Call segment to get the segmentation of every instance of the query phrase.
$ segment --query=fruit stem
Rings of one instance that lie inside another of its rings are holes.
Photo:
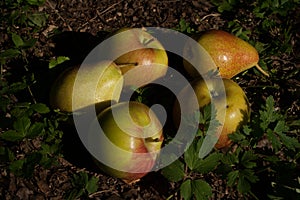
[[[139,64],[136,62],[132,63],[127,63],[117,64],[117,66],[121,68],[124,67],[132,66],[136,66]]]
[[[268,77],[270,76],[267,72],[262,69],[257,63],[255,66],[262,74],[263,74]]]

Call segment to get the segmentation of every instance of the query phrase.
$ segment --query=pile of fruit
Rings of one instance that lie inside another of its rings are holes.
[[[121,93],[131,88],[140,88],[166,75],[168,70],[168,55],[160,41],[144,29],[133,29],[125,28],[112,34],[111,41],[116,44],[116,49],[108,49],[105,53],[115,59],[81,63],[82,65],[69,68],[59,75],[54,83],[50,93],[50,100],[51,106],[64,112],[80,113],[84,115],[87,109],[93,108],[96,113],[96,119],[90,122],[87,137],[94,138],[95,131],[100,126],[105,136],[110,142],[109,144],[105,138],[100,138],[96,147],[97,154],[101,155],[101,159],[94,155],[95,161],[102,171],[110,175],[121,179],[128,183],[136,181],[147,174],[153,168],[162,147],[164,139],[162,123],[157,115],[145,104],[135,101],[124,101],[120,100]],[[178,127],[183,122],[182,109],[188,110],[191,114],[196,110],[200,110],[209,104],[213,104],[216,110],[216,119],[222,124],[216,131],[217,141],[215,148],[220,149],[228,147],[232,144],[227,135],[233,133],[250,120],[250,106],[247,98],[241,87],[230,78],[254,66],[264,74],[269,75],[258,66],[258,54],[254,47],[237,37],[221,30],[211,30],[194,38],[209,54],[215,65],[210,66],[197,65],[201,52],[187,42],[182,52],[196,64],[195,66],[183,59],[182,66],[192,79],[189,86],[184,86],[177,98],[193,99],[192,94],[197,96],[197,109],[193,111],[196,102],[190,102],[185,105],[180,105],[178,101],[174,102],[172,117],[174,123],[174,127]],[[217,74],[211,73],[215,66],[217,67]],[[133,50],[127,51],[129,45],[128,40]],[[190,86],[194,91],[187,90]]]

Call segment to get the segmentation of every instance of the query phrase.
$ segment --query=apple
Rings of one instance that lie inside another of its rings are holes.
[[[192,93],[196,94],[200,110],[205,106],[213,103],[216,111],[216,119],[221,123],[221,126],[217,127],[216,134],[218,141],[215,145],[216,148],[219,149],[230,146],[232,142],[229,138],[228,135],[233,133],[237,131],[240,127],[248,122],[250,118],[250,106],[246,95],[243,90],[238,84],[233,81],[229,79],[222,78],[219,82],[217,78],[211,78],[205,81],[204,79],[198,78],[191,82],[191,85],[194,91],[187,90],[186,87],[179,93],[179,98],[185,97],[183,98],[189,99]],[[180,109],[187,109],[189,113],[193,114],[195,110],[189,110],[192,105],[188,103],[185,105],[179,105],[178,101],[176,101],[173,108],[173,116],[174,122],[176,127],[178,127],[183,116],[180,116]],[[223,81],[224,87],[224,91],[220,85]]]
[[[101,102],[106,102],[105,105],[109,105],[109,103],[115,101],[116,103],[119,99],[123,85],[123,79],[122,74],[119,68],[111,61],[102,61],[97,63],[92,64],[88,64],[78,65],[68,68],[61,73],[54,82],[51,89],[50,94],[50,105],[55,109],[59,109],[65,112],[72,112],[76,110],[82,109],[88,106],[94,106],[95,104],[100,106]]]
[[[168,67],[168,57],[166,52],[162,44],[145,29],[139,28],[122,28],[112,34],[112,37],[110,37],[110,47],[108,48],[109,54],[113,56],[117,54],[117,58],[114,61],[118,66],[121,70],[123,75],[126,74],[124,77],[124,86],[133,86],[140,87],[145,85],[156,79],[163,77],[167,73]],[[124,54],[119,52],[127,52]]]
[[[130,101],[128,102],[121,102],[113,105],[103,110],[97,117],[97,121],[94,122],[89,131],[90,138],[92,134],[99,134],[97,131],[97,124],[101,127],[105,138],[99,139],[99,143],[95,148],[98,156],[100,154],[100,160],[94,155],[96,163],[103,172],[114,177],[122,179],[124,182],[129,183],[135,182],[147,174],[153,167],[159,154],[163,140],[162,125],[154,112],[147,105],[134,101]],[[95,141],[95,138],[90,140]],[[110,142],[106,141],[107,138]]]

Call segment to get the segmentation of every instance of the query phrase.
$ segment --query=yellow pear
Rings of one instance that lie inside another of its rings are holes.
[[[234,35],[222,30],[209,30],[200,35],[195,36],[194,38],[208,53],[211,57],[219,71],[220,76],[224,78],[231,78],[240,73],[250,68],[255,66],[260,72],[267,76],[270,76],[258,65],[259,57],[257,50],[251,45],[247,42]],[[196,66],[196,70],[189,62],[184,61],[184,66],[188,73],[193,77],[199,76],[198,70],[202,74],[214,68],[210,67],[212,66],[201,65],[202,60],[200,55],[202,52],[191,46],[187,44],[184,49],[186,55],[200,64]]]

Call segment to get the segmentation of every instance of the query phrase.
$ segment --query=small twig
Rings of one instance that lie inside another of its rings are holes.
[[[97,12],[98,15],[101,15],[107,12],[112,8],[117,5],[123,2],[125,0],[122,0],[118,2],[111,5],[104,10],[100,12]]]
[[[66,23],[67,26],[70,31],[72,31],[72,28],[68,25],[70,24],[67,24],[65,19],[60,15],[57,9],[55,9],[53,5],[47,0],[46,2],[49,6],[61,20],[65,23]]]
[[[89,195],[89,198],[92,198],[99,194],[106,193],[110,192],[117,195],[118,196],[120,195],[115,191],[111,189],[106,189],[108,190],[103,190],[95,192]]]
[[[213,13],[211,14],[206,15],[199,21],[203,21],[208,17],[216,17],[221,15],[217,13]]]

